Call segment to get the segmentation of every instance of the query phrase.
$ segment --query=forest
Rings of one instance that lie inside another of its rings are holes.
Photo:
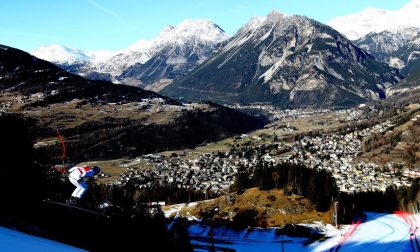
[[[322,170],[311,169],[303,165],[299,164],[286,163],[274,164],[270,162],[260,162],[250,171],[249,171],[243,167],[240,168],[236,177],[234,186],[231,189],[237,192],[240,192],[245,189],[253,187],[257,187],[262,190],[283,189],[285,194],[288,195],[294,194],[307,197],[315,206],[318,211],[327,211],[330,207],[332,200],[337,197],[338,190],[334,179],[328,171]]]

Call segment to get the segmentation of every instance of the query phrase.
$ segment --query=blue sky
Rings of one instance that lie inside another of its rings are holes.
[[[213,20],[231,36],[253,16],[264,16],[273,9],[276,9],[289,14],[298,14],[305,15],[320,21],[325,22],[335,17],[360,11],[370,6],[391,10],[400,8],[410,0],[255,0],[96,0],[0,0],[0,43],[30,51],[41,45],[56,44],[66,45],[85,50],[105,49],[114,50],[124,48],[142,38],[150,39],[157,35],[160,30],[169,25],[175,25],[186,19],[204,18]]]

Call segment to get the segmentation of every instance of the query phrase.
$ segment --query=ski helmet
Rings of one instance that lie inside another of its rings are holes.
[[[99,174],[101,170],[100,167],[97,166],[93,166],[92,169],[94,171],[94,175],[95,175]]]

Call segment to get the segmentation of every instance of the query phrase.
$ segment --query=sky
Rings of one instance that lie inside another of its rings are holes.
[[[160,30],[170,25],[176,25],[185,19],[192,19],[203,18],[212,20],[228,33],[228,35],[232,35],[253,16],[266,16],[271,10],[275,9],[288,14],[297,14],[304,15],[325,23],[335,17],[357,12],[371,6],[377,8],[392,10],[398,9],[405,5],[410,0],[255,0],[70,0],[66,1],[58,0],[0,0],[0,44],[11,46],[30,52],[42,45],[56,44],[69,46],[84,50],[116,50],[125,48],[140,39],[151,39],[157,35]]]

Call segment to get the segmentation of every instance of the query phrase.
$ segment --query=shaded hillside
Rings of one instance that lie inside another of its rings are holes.
[[[34,133],[39,142],[36,146],[41,153],[50,153],[58,147],[55,136],[55,128],[61,129],[69,147],[69,154],[73,160],[100,158],[106,159],[124,156],[132,157],[137,155],[164,150],[192,147],[207,141],[214,141],[235,134],[243,133],[263,126],[257,119],[234,110],[213,104],[197,103],[181,104],[171,99],[152,92],[129,86],[117,85],[103,81],[91,81],[64,71],[48,62],[36,58],[22,51],[5,46],[0,46],[0,90],[2,94],[0,98],[0,109],[9,112],[21,113],[36,120],[36,129]]]
[[[8,94],[19,96],[23,99],[28,99],[36,93],[42,93],[42,98],[26,104],[26,106],[39,105],[47,105],[52,103],[69,101],[75,98],[84,99],[91,99],[95,101],[112,102],[120,102],[139,101],[143,98],[163,97],[155,93],[129,86],[121,85],[113,85],[112,83],[103,81],[93,81],[87,80],[79,76],[71,74],[50,63],[32,56],[20,50],[6,46],[0,45],[0,90],[4,96]]]
[[[173,121],[169,121],[165,123],[154,123],[148,124],[141,120],[133,120],[129,118],[119,118],[107,117],[97,121],[88,121],[75,127],[62,129],[61,133],[66,139],[69,155],[72,161],[79,161],[95,159],[110,159],[122,157],[135,157],[144,154],[169,150],[189,148],[208,142],[214,141],[243,132],[247,132],[254,129],[262,127],[262,123],[256,119],[236,111],[220,106],[213,105],[209,110],[199,110],[187,111],[180,114]],[[53,127],[48,130],[43,132],[39,137],[55,137]],[[59,145],[54,145],[47,149],[49,154],[60,153],[58,149]],[[40,147],[39,151],[46,150],[46,149]]]

